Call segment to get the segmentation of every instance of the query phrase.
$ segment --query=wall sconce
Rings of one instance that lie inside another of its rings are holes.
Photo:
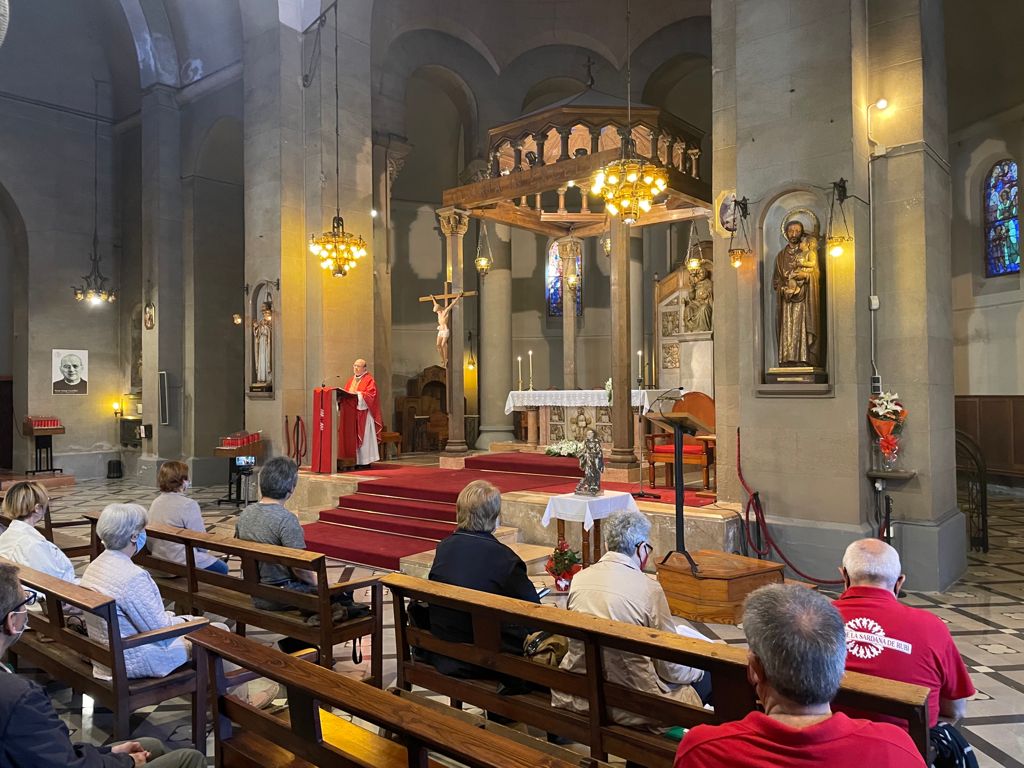
[[[872,132],[871,112],[873,108],[881,112],[887,109],[889,105],[887,99],[883,97],[868,105],[866,109],[867,132],[867,136],[869,143],[873,148],[872,154],[878,156],[882,156],[886,154],[886,147],[878,144],[873,137]]]
[[[476,256],[474,263],[477,270],[481,278],[485,277],[493,265],[493,259],[488,239],[486,223],[481,221],[478,230]],[[486,246],[486,253],[483,251]]]
[[[739,229],[742,235],[744,243],[744,247],[735,247],[734,243],[736,233],[734,230],[730,235],[728,251],[731,265],[735,268],[740,268],[745,257],[754,255],[750,245],[747,224],[747,219],[749,215],[749,204],[748,200],[745,196],[735,201],[736,208],[740,215],[740,225]]]
[[[844,207],[845,200],[849,197],[846,180],[842,178],[832,183],[832,191],[826,241],[829,255],[834,258],[843,256],[846,246],[852,246],[853,238],[850,233]],[[834,211],[837,202],[844,226],[845,235],[837,235],[834,229]]]
[[[121,402],[119,400],[112,403],[114,419],[120,419],[123,415],[123,410]]]

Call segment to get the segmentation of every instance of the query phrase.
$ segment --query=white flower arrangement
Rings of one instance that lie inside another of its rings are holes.
[[[898,394],[890,392],[886,392],[872,398],[872,406],[869,411],[877,417],[884,419],[888,418],[895,420],[904,409],[902,405],[897,401]]]
[[[545,451],[546,455],[559,456],[568,456],[577,457],[583,449],[584,446],[582,442],[573,440],[564,440],[548,445]]]
[[[611,404],[613,397],[613,387],[612,380],[610,377],[606,382],[605,386],[605,390],[607,394],[608,403]]]

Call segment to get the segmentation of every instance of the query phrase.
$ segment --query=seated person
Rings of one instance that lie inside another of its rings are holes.
[[[840,570],[847,588],[834,603],[846,623],[848,655],[846,665],[849,670],[930,688],[928,707],[931,728],[936,728],[941,720],[950,725],[965,716],[967,699],[975,693],[969,673],[948,629],[941,619],[926,610],[902,604],[897,597],[905,581],[898,552],[892,547],[879,539],[864,539],[851,543],[845,553]],[[904,720],[850,710],[850,716],[862,716],[907,727]]]
[[[526,565],[512,549],[497,540],[493,535],[498,526],[501,503],[500,490],[487,481],[479,480],[467,484],[457,498],[456,531],[438,544],[428,579],[433,581],[536,603],[540,603],[536,588],[528,577]],[[465,612],[431,605],[429,609],[430,632],[445,641],[473,643],[472,618]],[[437,656],[433,661],[438,670],[447,675],[479,678],[486,671],[446,657]],[[502,630],[502,644],[506,651],[522,654],[524,639],[530,630],[516,625],[505,625]]]
[[[846,642],[842,618],[825,596],[797,585],[772,584],[754,591],[747,597],[742,623],[749,644],[747,676],[764,710],[752,712],[739,721],[693,727],[683,738],[676,753],[674,768],[808,768],[822,766],[887,766],[891,768],[924,767],[923,758],[906,732],[893,725],[855,719],[831,711],[830,704],[841,684],[846,656]]]
[[[164,628],[191,620],[192,616],[177,616],[166,610],[158,588],[148,571],[132,562],[132,557],[146,545],[146,513],[142,506],[135,504],[110,504],[102,510],[95,531],[106,549],[87,566],[81,580],[81,585],[115,599],[121,637],[129,637],[138,633]],[[164,677],[187,662],[190,657],[191,647],[187,637],[176,637],[124,651],[125,670],[129,678]],[[94,640],[106,642],[106,628],[103,621],[87,615],[86,622],[89,635]],[[94,663],[94,676],[110,680],[110,670]]]
[[[576,574],[569,589],[567,609],[603,618],[671,632],[677,632],[677,621],[671,614],[666,596],[659,583],[643,573],[654,547],[648,543],[652,523],[639,511],[625,510],[611,514],[604,522],[606,551],[599,561]],[[635,654],[615,651],[604,651],[606,679],[631,688],[698,706],[710,694],[710,677],[703,670]],[[563,670],[585,672],[584,646],[580,641],[570,639],[568,652],[559,665]],[[552,690],[552,706],[586,713],[588,700]],[[621,725],[646,726],[653,724],[648,718],[619,709],[612,709],[612,719]]]
[[[296,515],[285,507],[284,503],[294,492],[298,478],[298,465],[288,457],[275,457],[266,462],[259,475],[260,500],[247,506],[241,513],[236,523],[235,536],[240,539],[263,544],[306,550],[303,531]],[[263,561],[258,563],[260,583],[312,594],[317,594],[317,573],[308,570],[291,568]],[[365,605],[354,603],[350,592],[343,592],[333,597],[336,621],[367,614],[368,609]],[[291,606],[255,596],[252,601],[256,608],[275,611],[295,609]],[[283,652],[292,653],[312,646],[294,638],[286,637],[277,643]]]
[[[4,664],[0,666],[0,765],[13,767],[28,766],[35,768],[130,768],[141,765],[149,765],[155,768],[206,768],[206,758],[193,749],[181,749],[167,752],[160,740],[145,738],[104,747],[71,742],[68,729],[56,713],[49,698],[40,686],[13,673]],[[16,567],[0,563],[0,657],[19,640],[28,622],[26,607],[32,600],[18,582]]]
[[[158,485],[161,492],[152,502],[147,517],[147,522],[201,532],[206,531],[200,508],[197,502],[185,495],[190,486],[188,465],[179,461],[165,461],[158,471]],[[181,564],[185,564],[185,545],[161,540],[152,540],[148,546],[154,556]],[[194,548],[196,567],[227,575],[229,569],[226,562],[215,557],[202,548]]]
[[[20,481],[13,484],[7,491],[0,510],[9,525],[0,536],[0,558],[40,571],[69,582],[78,584],[73,565],[61,549],[47,539],[35,526],[44,519],[48,508],[49,498],[45,488],[37,482]]]

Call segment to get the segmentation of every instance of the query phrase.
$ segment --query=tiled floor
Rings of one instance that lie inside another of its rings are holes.
[[[990,489],[990,528],[991,550],[988,554],[970,553],[967,575],[946,593],[907,593],[907,603],[933,610],[947,623],[969,667],[979,693],[969,705],[964,727],[983,767],[1024,768],[1024,493]],[[110,501],[132,501],[148,506],[157,491],[129,480],[111,481],[82,481],[76,487],[55,490],[52,506],[55,520],[70,519],[83,511],[100,509]],[[109,711],[93,707],[90,699],[72,693],[68,688],[40,677],[76,739],[99,743],[108,741],[112,723]],[[139,712],[132,720],[134,736],[152,736],[183,744],[189,740],[188,705],[181,699]],[[223,494],[223,487],[194,489],[191,493],[202,505],[208,528],[232,531],[237,512],[232,505],[217,506],[216,499]],[[387,610],[384,655],[384,686],[393,684],[395,677],[395,648]],[[733,644],[743,644],[742,629],[724,625],[697,625],[708,636]],[[352,663],[348,649],[338,648],[337,672],[361,678],[368,668],[369,656],[358,667]],[[278,638],[268,633],[250,630],[249,637],[270,644]],[[339,574],[342,564],[336,563],[333,570]]]

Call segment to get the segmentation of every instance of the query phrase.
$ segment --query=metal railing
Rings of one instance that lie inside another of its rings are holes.
[[[955,432],[956,448],[956,476],[958,504],[967,519],[969,545],[973,551],[989,552],[988,530],[987,467],[980,446],[970,435],[958,428]]]

